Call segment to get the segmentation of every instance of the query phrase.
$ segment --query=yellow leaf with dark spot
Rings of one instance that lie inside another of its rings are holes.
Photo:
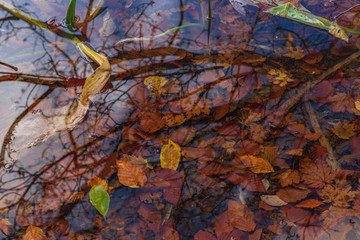
[[[179,164],[181,156],[181,152],[180,154],[181,149],[179,145],[170,140],[169,140],[168,144],[164,145],[163,146],[161,150],[160,157],[161,167],[164,168],[168,168],[176,171],[177,168]]]

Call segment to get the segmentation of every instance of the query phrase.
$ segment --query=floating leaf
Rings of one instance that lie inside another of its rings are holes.
[[[246,156],[240,156],[240,158],[241,162],[253,172],[258,174],[259,173],[269,173],[274,172],[274,170],[271,165],[268,161],[262,158],[257,157],[249,155],[244,155]]]
[[[96,185],[100,186],[105,189],[106,192],[108,190],[108,186],[107,182],[103,179],[100,178],[96,176],[92,176],[88,181],[87,184],[91,187],[95,186]]]
[[[69,30],[72,32],[74,31],[75,16],[76,0],[70,0],[67,11],[66,15],[66,19],[65,22]]]
[[[181,156],[181,152],[180,154],[181,149],[179,145],[170,140],[169,140],[168,144],[164,145],[163,146],[161,150],[160,157],[161,167],[164,168],[168,168],[176,171],[177,168],[179,164]]]
[[[277,195],[262,195],[261,198],[261,200],[265,202],[267,204],[271,206],[277,207],[287,205],[288,203],[279,198]]]
[[[90,201],[93,205],[99,212],[101,215],[105,216],[108,211],[110,202],[110,198],[107,192],[103,187],[95,185],[95,186],[92,187],[89,194]]]
[[[27,229],[25,235],[23,236],[23,240],[40,240],[47,239],[46,235],[45,234],[42,230],[41,228],[35,226],[29,225]]]
[[[335,22],[332,22],[330,26],[328,32],[329,30],[329,33],[336,37],[341,39],[347,42],[349,41],[349,38],[343,29]]]
[[[146,183],[147,179],[145,172],[142,168],[129,162],[121,160],[120,160],[118,161],[117,162],[118,172],[118,176],[119,182],[126,186],[133,188],[137,188],[144,185]]]

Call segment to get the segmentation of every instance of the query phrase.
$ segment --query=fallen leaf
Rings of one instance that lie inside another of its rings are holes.
[[[287,169],[286,171],[274,177],[275,179],[279,179],[279,181],[281,185],[281,187],[285,187],[294,184],[298,184],[300,181],[300,175],[298,171],[297,170]]]
[[[330,26],[328,32],[329,30],[329,33],[336,37],[341,39],[347,42],[349,41],[349,38],[345,32],[337,23],[338,22],[332,22]]]
[[[117,160],[118,174],[118,178],[120,183],[126,186],[133,188],[137,188],[144,185],[146,183],[147,179],[145,172],[139,167],[129,162],[121,160]]]
[[[331,129],[333,133],[337,136],[342,139],[349,139],[354,136],[355,136],[355,127],[353,123],[349,123],[342,125],[341,124],[339,121],[338,123],[336,123],[332,129]]]
[[[231,171],[231,169],[225,165],[221,163],[213,161],[209,162],[203,163],[198,167],[197,171],[204,174],[208,176],[215,175],[220,175],[225,174]]]
[[[323,202],[316,199],[308,199],[306,200],[305,200],[295,205],[298,207],[303,208],[315,208],[319,206],[324,204]]]
[[[268,161],[262,158],[257,157],[250,155],[247,155],[243,156],[239,156],[239,158],[244,165],[244,167],[251,169],[249,170],[257,174],[262,173],[269,173],[274,172],[274,170],[271,165]]]
[[[276,194],[277,196],[286,202],[290,203],[295,202],[296,202],[305,198],[310,194],[311,190],[307,189],[308,190],[303,190],[295,188],[290,187],[286,187],[286,188],[279,189],[279,190]]]
[[[346,208],[350,206],[349,202],[353,201],[355,198],[356,193],[355,191],[351,191],[352,187],[350,186],[345,187],[341,186],[333,185],[328,184],[322,189],[318,191],[318,193],[322,200],[327,203],[331,203],[333,206]]]
[[[23,236],[23,240],[42,240],[47,239],[46,235],[45,234],[42,230],[41,228],[35,226],[29,225],[27,229],[25,235]]]
[[[242,231],[250,232],[254,230],[256,225],[254,218],[254,215],[249,208],[245,205],[239,202],[233,200],[229,200],[228,203],[228,208],[227,212],[231,213],[230,214],[230,220],[232,225],[238,229]]]
[[[160,157],[161,167],[164,168],[168,168],[176,171],[177,168],[179,164],[181,156],[181,149],[179,145],[170,140],[169,140],[168,144],[164,145],[163,146],[161,150]]]
[[[287,151],[286,154],[291,155],[298,156],[302,156],[303,152],[303,149],[301,148],[297,149],[292,149]]]
[[[92,204],[99,212],[102,216],[105,216],[108,211],[110,202],[110,198],[107,192],[103,187],[94,185],[96,186],[94,186],[92,187],[89,194],[90,201]]]
[[[303,182],[313,188],[321,188],[328,184],[332,183],[336,176],[336,172],[333,171],[331,167],[324,160],[320,160],[315,162],[311,162],[311,160],[307,160],[303,159],[300,163],[300,166],[301,178]]]
[[[292,82],[294,81],[291,76],[291,74],[284,69],[277,69],[273,68],[268,71],[268,73],[271,77],[270,76],[270,81],[274,83],[280,85],[280,87],[283,87],[287,85],[287,83]]]
[[[161,88],[168,82],[168,79],[163,77],[157,76],[148,76],[144,81],[144,83],[148,89],[152,91],[153,94],[157,94],[159,93]]]
[[[277,195],[262,195],[261,198],[262,201],[271,206],[276,207],[287,205],[288,203],[279,198]]]
[[[87,184],[91,187],[96,185],[100,186],[105,189],[106,192],[108,189],[108,185],[106,181],[105,180],[98,177],[94,175],[95,176],[93,176],[88,180]]]

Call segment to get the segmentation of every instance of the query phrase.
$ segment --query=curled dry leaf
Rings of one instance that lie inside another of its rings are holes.
[[[163,146],[161,150],[160,157],[161,167],[164,168],[168,168],[176,171],[177,168],[179,164],[181,156],[181,149],[179,145],[170,140],[169,140],[168,144],[164,145]]]
[[[25,235],[23,236],[23,240],[42,240],[47,239],[46,235],[45,234],[42,230],[41,228],[35,226],[29,225],[27,229]]]
[[[262,158],[257,157],[250,155],[244,155],[246,156],[241,156],[239,157],[241,161],[245,166],[245,167],[250,169],[253,173],[258,173],[256,174],[263,173],[269,173],[274,172],[274,170],[270,163],[266,160]]]
[[[265,202],[267,204],[271,206],[276,207],[287,205],[288,203],[279,198],[277,195],[262,195],[261,198],[261,200]]]
[[[121,160],[117,160],[118,174],[118,178],[120,183],[126,186],[133,188],[137,188],[144,185],[146,183],[147,179],[146,175],[144,170],[143,170],[139,167],[129,162]]]
[[[107,182],[103,179],[99,178],[99,177],[95,175],[93,176],[88,180],[87,184],[91,187],[95,185],[101,186],[103,188],[107,191],[108,190],[108,186]]]

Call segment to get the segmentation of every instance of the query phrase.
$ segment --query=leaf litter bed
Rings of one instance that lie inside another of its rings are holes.
[[[207,20],[208,3],[195,1],[104,1],[105,11],[88,24],[80,25],[86,18],[88,1],[78,1],[76,12],[82,42],[87,38],[96,50],[109,58],[112,68],[110,80],[92,102],[83,122],[74,129],[60,132],[31,148],[22,149],[11,169],[1,173],[0,199],[2,239],[287,239],[358,239],[360,234],[359,143],[360,124],[359,63],[358,37],[353,34],[347,43],[325,31],[268,14],[259,0],[255,6],[245,6],[245,15],[239,14],[227,0],[211,1],[212,21]],[[2,95],[1,125],[2,159],[7,156],[4,147],[12,141],[6,138],[6,131],[20,122],[28,112],[62,107],[81,94],[85,78],[90,74],[90,64],[80,57],[75,48],[58,36],[39,31],[1,11],[1,49],[2,61],[19,68],[17,72],[1,65],[1,84],[4,89],[14,89]],[[358,3],[351,1],[332,3],[308,0],[300,3],[315,14],[330,19]],[[38,17],[44,21],[55,16],[53,27],[65,17],[67,2],[49,2],[40,6],[35,2],[23,7],[30,13],[42,8]],[[181,29],[150,41],[132,41],[116,44],[121,39],[154,36],[179,25],[190,23],[204,24],[205,28],[192,27]],[[356,29],[359,19],[357,11],[350,11],[336,19],[343,26]],[[117,27],[107,26],[110,18]]]

